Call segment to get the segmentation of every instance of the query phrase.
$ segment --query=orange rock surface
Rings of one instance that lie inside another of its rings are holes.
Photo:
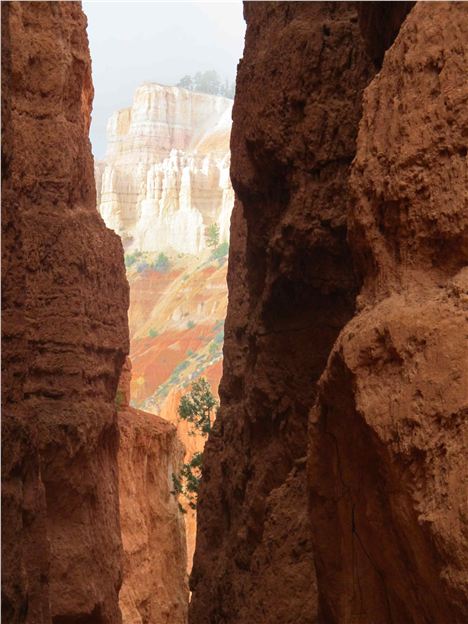
[[[352,180],[355,198],[350,215],[351,245],[364,281],[355,316],[338,337],[321,380],[319,402],[311,417],[309,479],[319,586],[325,622],[357,621],[361,623],[428,622],[461,624],[468,621],[468,503],[467,499],[468,405],[468,215],[466,199],[467,166],[468,94],[466,75],[468,64],[468,7],[462,3],[417,3],[406,19],[392,47],[387,51],[380,71],[365,92]]]
[[[247,28],[244,56],[238,69],[231,141],[231,179],[237,196],[231,223],[231,243],[228,273],[229,300],[225,329],[223,376],[220,388],[221,410],[207,442],[198,508],[198,535],[191,582],[192,594],[189,619],[193,624],[221,623],[316,624],[319,611],[306,484],[306,464],[308,415],[316,397],[316,385],[338,334],[353,313],[357,285],[346,240],[346,215],[350,195],[348,185],[349,166],[355,155],[357,130],[361,112],[362,91],[374,71],[360,38],[356,7],[353,3],[291,2],[249,2],[244,5]]]
[[[118,458],[120,511],[122,538],[124,554],[123,580],[119,600],[124,624],[167,624],[185,624],[188,601],[188,589],[186,567],[187,554],[186,550],[184,516],[179,510],[177,501],[173,493],[172,474],[178,474],[185,450],[179,440],[174,426],[161,417],[129,407],[130,391],[131,365],[129,359],[122,375],[118,396],[119,406],[118,419],[120,435],[120,445]]]
[[[121,544],[119,520],[117,459],[118,433],[114,399],[122,364],[128,351],[128,291],[120,239],[106,228],[96,209],[93,163],[88,134],[93,93],[85,17],[78,2],[2,2],[2,477],[2,622],[42,624],[73,622],[94,622],[116,624],[121,621],[117,598],[121,579]]]

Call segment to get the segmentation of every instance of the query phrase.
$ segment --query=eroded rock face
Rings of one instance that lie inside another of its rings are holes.
[[[11,2],[2,4],[2,192],[2,299],[3,310],[2,343],[2,614],[5,622],[55,623],[82,622],[119,623],[118,594],[121,575],[121,545],[118,506],[117,452],[118,438],[114,398],[120,372],[128,347],[127,311],[128,293],[120,239],[106,228],[96,209],[93,164],[88,136],[92,91],[85,17],[78,2]]]
[[[120,434],[119,463],[119,484],[121,525],[124,554],[123,582],[120,594],[120,604],[124,624],[185,624],[187,615],[188,593],[186,566],[187,555],[184,520],[172,491],[172,474],[178,474],[185,450],[177,437],[176,428],[164,418],[129,407],[130,395],[131,364],[128,358],[122,375],[117,398],[119,405],[118,421]]]
[[[96,166],[99,210],[107,225],[121,235],[126,249],[152,252],[173,251],[180,253],[197,254],[206,248],[205,229],[215,222],[220,229],[220,241],[228,240],[229,222],[233,204],[233,193],[229,178],[229,146],[232,100],[225,98],[152,83],[146,83],[136,90],[132,107],[117,112],[109,119],[107,131],[108,146],[105,159]]]
[[[311,417],[309,460],[312,522],[322,616],[325,622],[391,623],[466,622],[468,618],[467,571],[467,474],[468,356],[466,307],[468,280],[468,214],[466,200],[467,169],[468,91],[466,84],[468,60],[468,13],[464,3],[418,3],[408,16],[393,46],[386,54],[381,71],[366,90],[352,180],[355,200],[350,216],[351,244],[364,280],[357,313],[338,338],[321,381],[319,402]]]
[[[355,6],[349,3],[266,3],[245,3],[247,26],[245,52],[239,68],[233,117],[231,177],[237,198],[231,225],[231,244],[228,273],[229,301],[225,328],[224,369],[220,390],[221,411],[205,449],[203,479],[198,508],[198,532],[193,574],[190,620],[193,624],[266,622],[270,624],[311,623],[317,620],[317,599],[306,494],[305,467],[308,413],[316,397],[316,384],[338,333],[354,313],[354,299],[358,288],[346,242],[346,216],[349,201],[348,170],[354,156],[362,93],[373,71],[361,43]]]

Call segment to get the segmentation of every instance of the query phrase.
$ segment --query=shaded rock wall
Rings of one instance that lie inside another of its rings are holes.
[[[231,222],[231,246],[228,272],[229,302],[225,328],[224,371],[220,389],[221,411],[206,446],[202,486],[200,491],[197,544],[192,577],[191,622],[196,624],[230,622],[309,623],[316,622],[317,600],[306,491],[307,420],[316,396],[316,384],[338,333],[354,313],[354,299],[359,286],[355,279],[346,240],[346,215],[349,203],[348,170],[355,153],[355,142],[361,110],[361,92],[374,72],[361,44],[356,7],[348,3],[311,3],[265,2],[244,4],[247,29],[244,56],[239,65],[231,140],[231,177],[237,198]]]
[[[117,397],[119,404],[118,418],[120,435],[119,461],[119,484],[121,525],[124,556],[123,581],[120,593],[120,604],[124,624],[185,624],[187,615],[188,591],[186,567],[187,558],[184,519],[173,493],[172,474],[179,472],[184,453],[183,445],[178,441],[176,427],[158,416],[129,407],[130,393],[131,363],[128,359],[123,371]]]
[[[467,526],[468,354],[466,305],[468,290],[467,136],[468,126],[466,73],[468,65],[468,8],[462,3],[418,3],[408,16],[379,73],[365,92],[352,184],[355,196],[350,215],[350,241],[365,284],[358,299],[359,311],[338,338],[321,381],[318,406],[311,416],[309,467],[312,521],[322,617],[325,622],[393,623],[466,622],[468,618],[467,573],[468,565]]]
[[[2,581],[3,591],[2,614],[6,622],[56,623],[81,622],[119,623],[118,595],[121,571],[121,544],[118,511],[117,445],[118,437],[114,399],[121,367],[128,349],[127,317],[128,295],[121,241],[107,229],[96,210],[93,165],[88,135],[93,92],[85,20],[79,2],[2,2],[2,194],[2,312]]]

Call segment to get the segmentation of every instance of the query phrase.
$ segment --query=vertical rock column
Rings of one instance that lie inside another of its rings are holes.
[[[409,14],[392,47],[387,51],[380,71],[365,92],[352,185],[356,197],[350,217],[351,246],[364,280],[357,314],[340,335],[321,380],[318,406],[311,416],[309,466],[312,521],[322,620],[328,623],[462,623],[468,621],[467,568],[467,522],[468,324],[467,320],[468,280],[467,140],[468,134],[468,9],[465,3],[418,3]]]
[[[92,155],[88,135],[93,94],[85,17],[78,2],[2,2],[2,191],[2,284],[3,290],[2,383],[2,551],[3,615],[6,622],[59,623],[78,622],[119,623],[118,594],[121,576],[121,545],[119,521],[117,459],[118,435],[114,399],[120,371],[128,348],[127,310],[128,294],[121,241],[107,229],[96,210]]]
[[[131,362],[128,357],[121,376],[117,399],[119,408],[118,417],[120,435],[119,468],[120,513],[124,558],[123,582],[120,594],[120,604],[124,624],[186,624],[189,597],[186,571],[187,555],[184,519],[173,491],[172,474],[178,474],[183,461],[184,449],[178,438],[175,426],[158,416],[130,407]]]
[[[224,370],[220,391],[221,411],[205,448],[203,478],[198,507],[198,527],[189,621],[194,624],[267,622],[271,624],[308,623],[316,622],[317,602],[307,503],[305,474],[308,414],[316,396],[316,385],[337,335],[353,314],[357,287],[346,240],[346,215],[349,201],[348,170],[355,153],[355,141],[361,110],[362,91],[373,73],[361,42],[356,9],[352,3],[247,2],[244,6],[247,28],[244,57],[239,64],[231,141],[232,162],[231,176],[237,199],[231,223],[231,243],[228,276],[229,302],[225,329]]]

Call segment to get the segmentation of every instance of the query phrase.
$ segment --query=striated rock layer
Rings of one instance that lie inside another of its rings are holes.
[[[468,621],[468,504],[467,500],[468,390],[468,236],[467,183],[468,90],[466,79],[468,64],[468,8],[462,3],[418,3],[407,17],[393,46],[385,55],[381,71],[366,90],[352,179],[355,200],[350,215],[350,241],[364,279],[357,313],[336,342],[320,384],[319,402],[311,417],[309,479],[311,491],[311,510],[322,617],[324,622],[395,623],[462,623]]]
[[[92,94],[86,22],[79,3],[71,2],[2,2],[2,290],[3,321],[2,332],[2,612],[4,622],[55,623],[88,622],[119,623],[118,593],[121,579],[121,545],[119,521],[117,462],[118,435],[114,399],[121,367],[128,349],[127,319],[128,295],[120,238],[106,228],[96,209],[92,158],[88,136]]]
[[[358,290],[346,241],[346,214],[349,206],[348,171],[354,155],[362,92],[374,71],[361,43],[355,4],[266,2],[244,4],[247,29],[244,57],[239,67],[233,116],[231,176],[237,199],[232,218],[228,275],[229,301],[225,328],[224,369],[220,388],[221,410],[205,450],[203,478],[199,501],[197,545],[191,583],[193,592],[189,620],[194,624],[267,622],[273,624],[317,622],[317,598],[306,490],[307,417],[316,397],[316,384],[339,332],[353,315],[355,294]]]
[[[153,414],[129,407],[130,395],[131,365],[127,358],[127,364],[123,371],[117,396],[120,443],[118,459],[121,528],[124,554],[123,580],[120,595],[120,605],[124,624],[185,624],[187,615],[188,593],[186,566],[186,552],[184,520],[175,497],[171,492],[173,488],[172,474],[177,474],[181,466],[184,450],[176,435],[176,428],[165,420]]]
[[[205,438],[187,429],[187,423],[181,423],[177,411],[181,395],[188,391],[190,383],[201,376],[205,377],[216,396],[221,374],[224,318],[227,304],[226,274],[230,217],[233,205],[233,192],[229,177],[229,146],[232,101],[225,98],[149,83],[137,89],[132,107],[113,114],[108,125],[108,148],[105,160],[95,166],[99,209],[107,225],[122,235],[126,248],[127,275],[131,290],[129,318],[133,370],[132,405],[160,415],[177,425],[178,434],[186,449],[186,461],[191,460],[194,451],[202,450]],[[187,563],[190,570],[195,539],[196,513],[188,508],[186,518],[188,554]],[[219,242],[210,249],[206,243],[206,228],[215,223],[219,226]],[[165,265],[159,261],[164,250]]]
[[[233,193],[229,178],[229,142],[232,101],[225,98],[152,83],[145,83],[136,91],[132,107],[117,112],[109,119],[107,131],[108,147],[105,159],[96,166],[99,210],[107,225],[121,235],[126,249],[152,252],[171,251],[182,253],[196,254],[206,248],[206,227],[216,223],[220,229],[220,241],[228,240],[229,223],[233,202]]]

